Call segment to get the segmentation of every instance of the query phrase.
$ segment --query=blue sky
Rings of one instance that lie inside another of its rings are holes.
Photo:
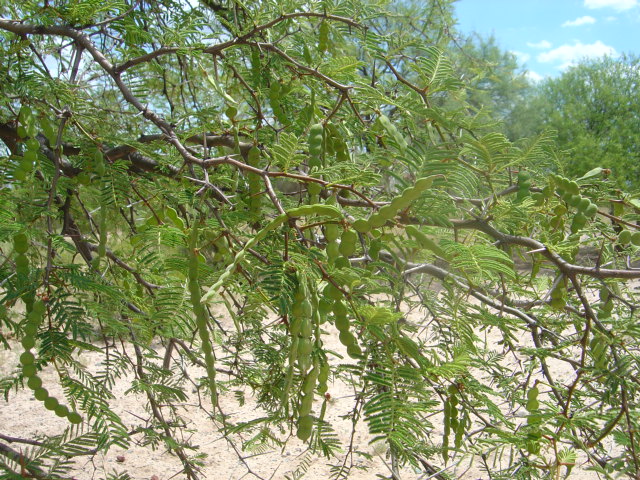
[[[525,65],[531,79],[538,80],[546,76],[555,77],[570,65],[585,57],[593,58],[605,55],[617,56],[623,53],[640,54],[640,0],[458,0],[455,5],[459,28],[465,34],[477,32],[485,36],[493,35],[500,47],[516,54],[521,64]]]

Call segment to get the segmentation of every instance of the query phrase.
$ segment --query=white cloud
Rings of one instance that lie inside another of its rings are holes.
[[[542,41],[536,43],[532,42],[527,42],[527,46],[532,48],[541,49],[547,49],[552,47],[552,43],[546,40],[542,40]]]
[[[526,77],[533,83],[537,83],[541,82],[544,78],[543,76],[534,71],[527,71],[526,73]]]
[[[531,57],[531,55],[527,53],[518,51],[511,51],[509,52],[516,56],[519,63],[523,64],[527,62]]]
[[[595,58],[605,56],[617,56],[618,54],[614,48],[604,44],[600,40],[592,44],[583,44],[579,42],[573,45],[566,44],[549,51],[541,53],[537,56],[537,60],[542,63],[560,63],[559,68],[564,69],[570,66],[581,59],[586,58]]]
[[[590,9],[594,9],[610,7],[618,11],[628,10],[638,5],[638,0],[584,0],[584,6]]]
[[[596,23],[596,19],[590,16],[583,16],[571,21],[567,21],[562,24],[562,27],[572,27],[579,26],[587,24],[592,24]]]

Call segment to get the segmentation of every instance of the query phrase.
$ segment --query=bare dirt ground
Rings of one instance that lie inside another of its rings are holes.
[[[235,448],[221,436],[216,427],[198,405],[193,388],[181,412],[189,430],[190,440],[206,454],[201,471],[202,478],[215,479],[247,479],[256,478],[271,479],[297,478],[294,473],[303,462],[309,464],[305,478],[312,480],[329,479],[332,465],[339,464],[345,455],[331,461],[308,453],[306,446],[293,435],[284,449],[275,449],[265,452],[241,452],[241,437],[235,437]],[[168,480],[172,478],[183,478],[180,462],[161,445],[156,449],[135,444],[142,437],[134,435],[130,447],[125,450],[115,447],[103,454],[75,459],[71,478],[81,480],[105,479],[109,475],[125,472],[134,480]],[[45,409],[41,402],[35,400],[28,389],[10,393],[9,404],[0,398],[0,434],[24,438],[35,438],[39,435],[61,433],[68,424]],[[354,456],[354,465],[367,470],[354,469],[349,478],[360,480],[377,478],[376,473],[390,478],[389,462],[381,445],[372,445],[363,421],[353,439],[355,449],[371,454],[372,460]],[[330,400],[325,418],[334,425],[343,445],[349,444],[351,433],[351,421],[341,417],[349,415],[354,402],[354,392],[344,382],[329,383]],[[131,430],[143,424],[150,414],[142,409],[147,400],[141,395],[125,394],[133,378],[121,378],[113,389],[116,399],[110,404]],[[445,470],[450,477],[465,480],[490,480],[477,458],[467,457],[450,463]],[[245,405],[241,406],[230,392],[222,397],[221,406],[233,423],[250,420],[261,415],[249,393]],[[0,351],[0,376],[17,368],[20,349],[19,344],[13,344],[16,348]],[[40,373],[44,384],[51,394],[63,397],[52,366]],[[97,370],[102,357],[98,353],[86,352],[80,356],[82,362],[92,370]],[[407,468],[401,472],[401,479],[422,480],[437,477]],[[324,339],[326,346],[339,352],[345,352],[336,334]],[[575,466],[572,478],[590,480],[598,477]],[[559,381],[567,380],[573,373],[562,365],[555,365]],[[441,440],[442,426],[438,419],[434,419],[436,443]],[[490,344],[498,339],[497,333],[490,332],[485,340]],[[196,367],[190,373],[193,379],[206,374]],[[11,448],[24,451],[24,445],[10,443]],[[321,402],[317,397],[313,408],[317,415]],[[439,469],[445,468],[435,461],[434,466]]]

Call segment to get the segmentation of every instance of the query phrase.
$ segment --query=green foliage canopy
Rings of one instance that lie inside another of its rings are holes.
[[[577,180],[548,174],[559,162],[553,142],[546,133],[512,142],[495,128],[495,117],[477,114],[445,48],[452,3],[439,0],[387,7],[384,1],[152,2],[106,0],[0,3],[0,140],[4,143],[0,165],[0,266],[2,343],[25,352],[0,383],[10,403],[16,389],[26,388],[70,425],[40,443],[0,433],[0,465],[11,479],[22,474],[63,479],[71,467],[64,459],[129,444],[135,435],[154,447],[160,442],[180,459],[186,478],[198,479],[201,458],[183,432],[180,405],[187,401],[185,364],[199,367],[199,407],[230,444],[260,451],[280,447],[294,436],[332,461],[334,478],[346,478],[356,465],[354,444],[342,444],[325,416],[331,382],[349,383],[355,391],[350,417],[386,447],[395,475],[408,465],[431,476],[432,468],[477,458],[494,478],[537,478],[570,473],[580,454],[598,474],[638,477],[639,368],[637,301],[627,282],[640,277],[633,265],[640,245],[638,199],[619,190],[600,170]],[[114,410],[113,382],[130,372],[136,376],[127,392],[145,395],[149,414],[145,427],[134,432]],[[258,406],[252,421],[239,423],[229,412],[234,390],[240,400],[251,394]],[[65,396],[52,401],[37,374],[53,365]],[[96,373],[78,361],[77,353],[98,350],[104,357]],[[557,379],[554,363],[569,369],[568,378]],[[212,305],[223,310],[230,323],[222,323]],[[33,446],[22,454],[8,443]],[[442,435],[431,423],[442,419]],[[417,11],[429,25],[415,21]]]

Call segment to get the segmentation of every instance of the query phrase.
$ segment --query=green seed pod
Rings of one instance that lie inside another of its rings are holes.
[[[527,411],[532,412],[536,412],[539,408],[539,404],[538,400],[534,399],[528,399],[526,406]]]
[[[549,224],[552,228],[557,229],[563,228],[564,223],[563,220],[562,216],[553,216],[549,221]]]
[[[392,209],[397,212],[405,209],[409,207],[411,202],[401,197],[394,197],[391,201],[391,203],[389,204]]]
[[[341,237],[340,249],[340,253],[346,257],[353,255],[356,251],[356,244],[358,239],[357,235],[354,231],[350,230],[345,230]]]
[[[566,188],[567,191],[574,195],[578,195],[579,193],[579,186],[575,181],[571,181],[567,183]]]
[[[42,381],[41,378],[36,375],[29,377],[27,381],[27,385],[31,390],[35,390],[39,389],[42,385]]]
[[[318,50],[322,53],[326,52],[329,48],[329,26],[327,22],[323,20],[320,25],[319,29],[319,33]]]
[[[524,182],[518,184],[519,190],[520,192],[524,192],[528,193],[531,187],[531,182],[528,180]]]
[[[628,230],[623,230],[618,236],[617,240],[619,244],[624,245],[628,245],[631,241],[632,235],[630,231]]]
[[[532,200],[534,200],[536,204],[536,206],[540,206],[544,204],[545,197],[544,196],[542,193],[537,192],[532,194],[531,195]]]
[[[362,355],[362,350],[355,342],[347,346],[347,354],[352,358],[357,359],[361,357]]]
[[[329,223],[325,224],[325,238],[328,243],[330,243],[334,242],[338,239],[340,235],[339,230],[339,226],[336,224],[332,223]]]
[[[421,193],[431,187],[432,184],[436,177],[435,176],[431,176],[429,177],[425,177],[417,179],[414,185],[415,190],[416,190],[420,193]]]
[[[343,296],[342,292],[334,285],[330,283],[324,288],[323,293],[326,298],[333,300],[341,300]]]
[[[585,197],[581,197],[580,200],[579,204],[577,206],[578,211],[583,212],[591,205],[591,203],[590,199]]]
[[[310,315],[311,307],[310,309],[310,305],[308,309],[302,304],[305,302],[309,303],[304,298],[301,300],[295,299],[293,306],[292,304],[291,314],[296,317],[304,317]]]
[[[27,257],[23,254],[18,254],[15,259],[16,263],[16,267],[18,271],[23,270],[21,271],[26,271],[28,274],[29,268],[29,262],[28,257]]]
[[[304,283],[302,281],[299,285],[299,287],[294,294],[294,299],[297,303],[301,303],[305,300],[307,296]]]
[[[63,418],[68,416],[69,412],[69,408],[64,405],[59,405],[53,409],[56,416]]]
[[[306,415],[299,418],[298,422],[298,426],[297,430],[296,435],[300,440],[305,441],[310,438],[313,424],[313,420],[310,415]]]
[[[371,241],[368,252],[369,256],[374,260],[378,260],[379,256],[379,253],[382,248],[382,243],[380,240],[376,239],[372,241]]]
[[[33,338],[36,334],[37,333],[38,325],[37,325],[33,323],[29,322],[24,326],[24,330],[25,338],[31,337],[33,341],[34,338]]]
[[[38,326],[41,324],[42,320],[42,314],[38,312],[32,309],[27,315],[27,322],[32,324]]]
[[[527,424],[533,426],[539,425],[542,421],[542,417],[543,416],[538,413],[535,413],[527,415]]]
[[[35,345],[35,340],[33,336],[29,335],[27,335],[21,340],[21,344],[24,349],[28,350],[34,347]]]
[[[387,219],[378,214],[374,214],[368,219],[368,223],[370,224],[372,228],[378,228],[383,226],[387,223]]]
[[[45,388],[39,387],[34,390],[34,396],[37,400],[42,401],[43,401],[48,398],[48,392]]]
[[[457,449],[461,448],[463,440],[463,436],[466,428],[466,423],[467,425],[466,419],[462,419],[458,424],[455,430],[455,433],[454,444]]]
[[[70,423],[73,424],[80,424],[82,421],[82,417],[76,412],[69,412],[68,416],[67,417]]]
[[[302,396],[298,413],[301,418],[307,416],[311,413],[313,402],[313,394],[312,390],[310,394],[306,394]]]
[[[567,203],[572,207],[577,207],[580,205],[582,198],[579,194],[573,194]]]
[[[607,313],[611,313],[612,312],[614,307],[614,303],[612,299],[610,298],[602,305],[601,310]]]
[[[320,184],[313,182],[315,183],[309,183],[307,187],[307,190],[310,195],[318,195],[320,194],[322,190],[322,186]]]
[[[586,225],[587,221],[587,217],[581,213],[577,213],[574,217],[571,226],[571,231],[572,233],[576,233],[579,231]]]
[[[19,254],[25,254],[28,249],[28,240],[25,234],[19,233],[13,237],[14,246],[14,250]]]
[[[596,204],[591,203],[585,210],[584,213],[587,217],[592,218],[596,216],[598,209]]]
[[[305,298],[302,302],[300,302],[303,317],[309,317],[311,316],[313,311],[313,307],[311,303],[308,299]]]
[[[188,286],[189,288],[190,296],[193,298],[199,298],[201,295],[201,289],[198,283],[196,282],[192,282],[190,281]]]
[[[560,204],[558,205],[556,205],[553,210],[554,213],[559,216],[563,215],[568,212],[568,210],[565,205]]]
[[[201,347],[205,356],[205,358],[209,357],[213,358],[212,353],[212,347],[210,342],[208,341],[201,343]]]
[[[527,398],[530,399],[535,399],[537,398],[539,393],[539,388],[538,390],[537,386],[534,386],[527,391]]]
[[[215,360],[212,355],[205,355],[205,364],[207,371],[209,371],[215,369]]]
[[[320,366],[318,377],[318,382],[321,384],[325,384],[327,383],[330,372],[330,366],[328,362],[324,362]]]
[[[43,132],[49,143],[52,147],[56,144],[57,140],[57,134],[58,126],[52,121],[48,117],[44,117],[40,119],[40,124]]]
[[[531,176],[527,171],[521,170],[518,174],[517,179],[518,183],[522,183],[529,180],[531,177]]]
[[[210,338],[207,326],[208,322],[207,313],[201,298],[198,277],[198,262],[197,243],[198,237],[197,224],[194,224],[190,233],[188,246],[189,258],[189,283],[190,287],[191,301],[196,319],[196,324],[199,336],[202,343],[210,343]],[[213,406],[217,403],[217,395],[215,361],[211,348],[204,352],[209,389]]]
[[[296,336],[292,336],[292,339],[289,352],[288,360],[290,365],[292,365],[296,360],[298,356],[298,346],[300,338],[298,335],[294,335]]]
[[[556,180],[559,188],[564,191],[568,191],[569,188],[571,188],[569,184],[570,184],[570,181],[564,177],[558,176]]]
[[[566,307],[566,302],[564,298],[552,298],[550,301],[550,306],[556,310],[562,310]]]
[[[300,337],[298,344],[298,360],[302,357],[308,357],[311,353],[313,349],[313,343],[310,338],[306,337]]]
[[[363,219],[358,219],[353,222],[352,226],[355,231],[363,234],[368,232],[371,230],[371,226],[367,220]]]
[[[337,269],[341,269],[348,268],[351,266],[350,261],[348,257],[341,256],[335,260],[334,264]]]
[[[632,234],[630,239],[631,243],[635,246],[640,246],[640,232],[636,232]]]
[[[231,105],[227,107],[227,108],[225,111],[226,116],[232,121],[234,121],[235,117],[236,117],[238,112],[237,108]]]
[[[54,397],[48,396],[44,401],[44,405],[46,409],[52,411],[56,409],[59,405],[59,401]]]
[[[37,300],[39,301],[35,301],[32,308],[32,312],[40,316],[41,317],[45,314],[46,310],[46,306],[42,300]]]
[[[347,347],[355,343],[357,341],[351,332],[347,330],[341,330],[339,334],[339,339],[342,344]]]
[[[573,194],[565,190],[561,196],[561,199],[567,203],[567,205],[573,196]]]
[[[310,137],[321,136],[323,135],[324,129],[323,125],[320,123],[316,123],[318,124],[313,124],[310,128],[309,133]]]
[[[321,144],[312,144],[314,145],[310,145],[309,152],[312,156],[313,157],[319,157],[322,153],[322,148]],[[317,160],[310,162],[310,166],[315,167],[319,166],[320,162]]]
[[[33,354],[34,353],[28,352],[30,351],[26,351],[21,354],[20,359],[20,363],[25,366],[33,364],[35,362],[35,358]]]
[[[396,214],[397,213],[395,209],[390,205],[386,205],[382,207],[381,207],[377,214],[379,215],[386,220],[391,220]]]
[[[309,318],[303,318],[301,322],[301,325],[299,334],[301,337],[310,338],[312,334],[313,330],[313,325]]]
[[[340,247],[339,243],[335,242],[332,242],[327,244],[326,249],[327,256],[329,260],[329,261],[334,262],[339,256],[340,258]]]
[[[342,301],[339,300],[334,303],[333,308],[333,313],[338,317],[346,317],[348,312],[347,308]]]
[[[38,140],[34,138],[30,138],[25,142],[28,150],[31,151],[37,152],[40,148],[40,144]]]
[[[22,369],[22,373],[25,378],[28,378],[33,376],[36,375],[36,367],[34,363],[30,364],[23,365]]]
[[[317,379],[317,374],[318,372],[315,366],[307,375],[304,380],[302,386],[302,392],[304,393],[305,397],[309,397],[313,398],[313,391],[315,387]]]
[[[345,316],[336,316],[335,319],[335,325],[338,330],[342,332],[343,331],[348,331],[350,327],[350,323],[349,319]]]
[[[318,310],[319,314],[323,317],[326,316],[332,312],[333,307],[333,303],[330,299],[324,298],[320,298],[318,304]]]
[[[291,316],[289,322],[289,331],[292,336],[297,336],[300,332],[302,325],[303,318],[296,316]]]
[[[254,145],[250,149],[247,154],[247,161],[249,165],[254,166],[254,167],[258,165],[260,158],[261,153],[260,148]]]
[[[311,355],[307,356],[304,356],[297,358],[297,364],[300,371],[304,373],[308,371],[311,366],[312,360],[312,359]]]
[[[37,151],[33,150],[27,150],[22,156],[22,160],[20,163],[20,167],[25,171],[29,172],[33,169],[33,165],[38,159],[38,155]]]

